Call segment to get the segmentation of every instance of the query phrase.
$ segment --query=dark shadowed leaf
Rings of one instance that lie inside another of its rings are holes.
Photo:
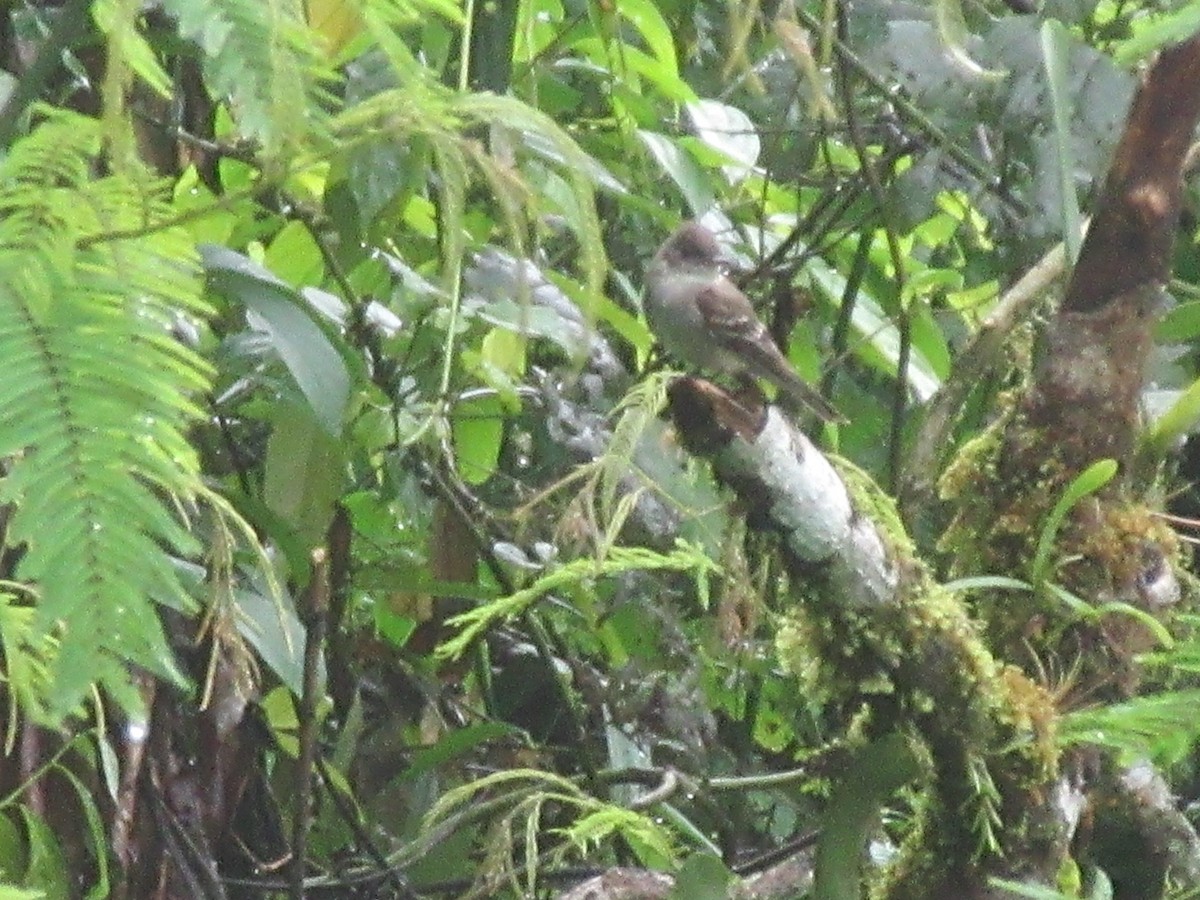
[[[243,255],[222,247],[206,245],[200,248],[211,289],[228,300],[242,305],[254,316],[255,324],[267,334],[311,406],[318,421],[330,435],[340,434],[350,388],[350,374],[335,342],[336,338],[331,329],[319,321],[308,304],[293,290],[264,268]]]

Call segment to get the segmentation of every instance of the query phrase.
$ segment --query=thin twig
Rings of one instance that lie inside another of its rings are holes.
[[[866,144],[858,118],[848,65],[839,69],[837,82],[844,106],[848,133],[869,189],[878,210],[894,271],[897,304],[896,323],[899,339],[889,438],[889,485],[893,493],[901,477],[903,453],[902,440],[908,405],[908,368],[911,360],[912,338],[911,315],[904,297],[906,278],[904,256],[894,231],[889,225],[888,209],[890,205],[877,170]],[[845,5],[838,7],[838,33],[843,36],[846,28]]]
[[[324,547],[316,547],[311,552],[311,581],[302,613],[306,630],[302,693],[299,712],[299,747],[293,815],[292,861],[289,876],[289,896],[294,900],[303,900],[305,895],[304,882],[308,830],[311,824],[312,779],[315,766],[318,724],[317,715],[320,688],[319,679],[319,666],[323,650],[329,602],[329,572],[328,553]]]
[[[81,249],[109,242],[141,238],[202,218],[216,211],[231,208],[245,200],[252,199],[265,186],[259,185],[254,187],[241,189],[223,196],[209,205],[192,209],[135,227],[94,233],[83,236],[77,241],[76,246]]]
[[[824,396],[832,397],[840,362],[848,352],[850,333],[853,322],[853,314],[857,304],[857,296],[868,269],[870,247],[872,243],[872,235],[864,230],[859,236],[851,266],[838,308],[838,315],[833,328],[830,343],[833,354],[831,362],[826,365],[821,384],[821,391]]]
[[[135,107],[131,110],[137,118],[161,132],[166,137],[214,156],[236,160],[261,171],[261,166],[257,159],[258,143],[252,140],[241,140],[233,144],[223,143],[199,136],[180,127],[167,122],[141,109]]]
[[[842,39],[834,37],[832,41],[833,48],[840,60],[866,81],[900,113],[906,121],[944,150],[947,154],[1006,203],[1019,215],[1028,215],[1029,211],[1025,203],[1002,190],[995,175],[981,162],[947,136],[936,124],[902,93],[886,83],[867,66]],[[797,17],[811,30],[818,31],[822,28],[820,22],[798,5],[795,9]]]
[[[414,900],[417,896],[409,886],[407,880],[402,871],[389,863],[385,855],[361,821],[359,815],[346,801],[341,791],[334,781],[331,768],[324,759],[316,759],[317,767],[323,783],[328,794],[341,817],[351,830],[358,845],[377,866],[381,883],[387,880],[397,891],[396,896],[405,900]]]

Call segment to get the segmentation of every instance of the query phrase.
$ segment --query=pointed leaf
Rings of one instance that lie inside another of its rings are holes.
[[[254,313],[263,331],[267,334],[311,406],[317,419],[330,435],[340,435],[350,389],[350,375],[331,330],[321,326],[311,308],[297,293],[264,268],[243,255],[222,247],[204,245],[201,252],[212,289],[229,300],[241,304]]]

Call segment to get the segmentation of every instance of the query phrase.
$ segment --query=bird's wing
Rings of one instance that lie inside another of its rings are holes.
[[[732,282],[720,280],[698,290],[696,303],[711,339],[739,362],[736,371],[745,371],[768,380],[824,420],[833,422],[845,420],[818,392],[797,374],[778,348],[768,330],[758,317],[746,296]]]
[[[699,290],[696,299],[696,304],[705,323],[709,334],[724,347],[736,353],[748,363],[759,362],[774,362],[776,358],[781,356],[767,328],[759,319],[747,297],[731,281],[721,280]]]

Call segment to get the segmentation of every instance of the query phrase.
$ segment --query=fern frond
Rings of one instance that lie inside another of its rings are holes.
[[[15,576],[36,588],[38,603],[25,643],[44,649],[47,634],[57,638],[39,710],[53,720],[70,712],[97,680],[126,703],[135,703],[124,664],[129,661],[169,678],[178,678],[153,604],[187,607],[191,602],[171,564],[170,553],[189,554],[199,549],[176,512],[202,489],[198,460],[183,431],[199,412],[191,397],[209,386],[210,374],[202,360],[171,337],[168,328],[179,313],[205,314],[199,265],[185,235],[152,227],[166,216],[161,184],[116,176],[92,180],[89,156],[98,149],[98,122],[69,114],[55,114],[15,147],[0,169],[0,353],[10,364],[0,385],[0,452],[10,463],[0,487],[0,501],[13,505],[8,544],[24,548]],[[105,232],[126,233],[143,226],[143,236],[104,242]]]
[[[481,174],[498,194],[509,217],[515,208],[533,209],[533,192],[517,170],[480,152],[471,135],[478,126],[496,125],[517,130],[536,156],[560,168],[574,195],[567,222],[580,239],[581,261],[591,298],[599,298],[607,267],[594,196],[595,184],[620,191],[620,184],[549,117],[516,99],[486,94],[457,94],[423,76],[400,72],[404,86],[376,94],[337,115],[331,127],[342,145],[351,148],[378,141],[406,143],[419,136],[429,142],[436,163],[445,233],[451,244],[445,256],[455,258],[454,242],[459,240],[469,179]]]
[[[7,756],[11,754],[19,731],[19,708],[35,706],[39,697],[44,694],[48,685],[47,660],[53,657],[56,643],[49,635],[39,643],[31,640],[31,626],[34,610],[25,604],[17,602],[17,598],[6,590],[0,590],[0,645],[5,663],[3,679],[7,686],[17,696],[17,702],[9,704],[0,752]]]
[[[300,0],[164,0],[162,7],[177,20],[180,33],[200,45],[207,82],[219,94],[228,96],[241,131],[263,142],[267,158],[275,157],[279,151],[294,145],[318,123],[312,115],[326,98],[321,81],[331,79],[333,74],[320,68],[320,41],[306,26]]]

